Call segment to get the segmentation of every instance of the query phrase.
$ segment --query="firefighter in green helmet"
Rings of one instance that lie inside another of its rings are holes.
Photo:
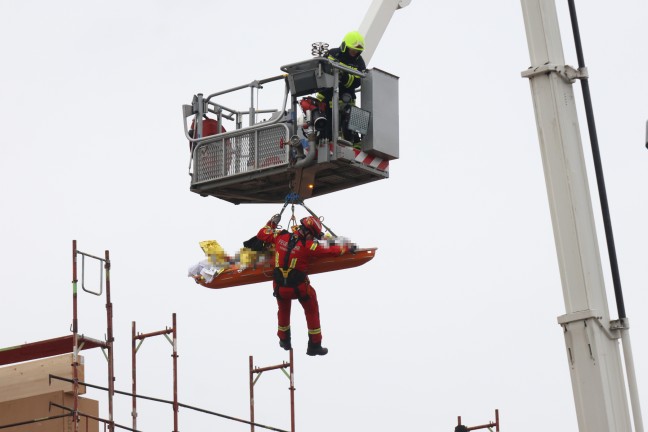
[[[329,50],[328,57],[331,60],[336,61],[349,68],[362,72],[366,70],[366,65],[362,55],[365,45],[364,37],[357,31],[351,31],[345,35],[340,47]],[[339,91],[340,109],[350,105],[355,105],[356,95],[355,91],[361,84],[361,78],[345,72],[341,72],[339,82]],[[326,89],[317,94],[316,97],[320,102],[326,102],[327,110],[326,115],[328,119],[332,119],[332,109],[331,102],[333,94],[333,89]],[[350,133],[343,128],[344,136],[348,141],[353,139]],[[327,131],[327,138],[332,139],[332,133],[330,126]]]

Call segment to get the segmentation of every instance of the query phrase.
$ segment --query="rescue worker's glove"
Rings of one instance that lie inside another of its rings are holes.
[[[339,76],[339,80],[340,84],[346,88],[350,88],[351,87],[353,83],[354,77],[346,72],[341,72]]]
[[[354,89],[358,87],[359,85],[359,77],[356,76],[352,74],[346,72],[342,72],[339,77],[339,81],[341,86],[347,89]]]
[[[281,217],[279,214],[275,214],[270,220],[270,223],[274,224],[276,226],[278,225],[281,219]]]

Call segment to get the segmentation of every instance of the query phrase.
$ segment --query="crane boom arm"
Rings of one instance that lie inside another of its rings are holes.
[[[395,11],[405,7],[411,3],[411,0],[373,0],[358,30],[365,37],[365,48],[362,54],[366,64],[368,64],[384,33]]]

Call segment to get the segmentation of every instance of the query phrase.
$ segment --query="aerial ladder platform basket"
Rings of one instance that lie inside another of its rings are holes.
[[[399,158],[398,77],[375,68],[360,72],[320,55],[314,58],[280,67],[284,74],[207,95],[199,94],[194,96],[191,104],[183,106],[185,137],[190,142],[191,156],[189,167],[191,179],[190,190],[202,196],[213,196],[235,204],[248,203],[282,203],[288,191],[295,192],[305,199],[353,187],[389,177],[389,161]],[[321,120],[321,110],[304,109],[303,99],[326,89],[333,89],[332,107],[341,102],[337,90],[342,73],[353,74],[361,79],[359,106],[348,104],[344,115],[347,120],[345,128],[359,138],[352,142],[340,136],[341,113],[333,108],[330,118],[331,139],[327,138],[315,120]],[[254,102],[254,92],[262,89],[264,84],[283,80],[285,84],[283,103],[279,109],[259,110],[253,106],[245,110],[232,109],[221,103],[219,98],[226,94],[249,89]],[[236,126],[226,131],[223,127],[223,120],[230,120]],[[206,121],[217,122],[220,126],[205,128]],[[264,114],[270,117],[258,122],[257,117]],[[249,124],[243,128],[243,118],[248,116]]]

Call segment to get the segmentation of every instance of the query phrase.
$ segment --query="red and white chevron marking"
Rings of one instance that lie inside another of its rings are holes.
[[[370,155],[360,150],[354,149],[355,156],[355,161],[372,167],[379,170],[387,172],[389,171],[389,161],[376,156]]]

